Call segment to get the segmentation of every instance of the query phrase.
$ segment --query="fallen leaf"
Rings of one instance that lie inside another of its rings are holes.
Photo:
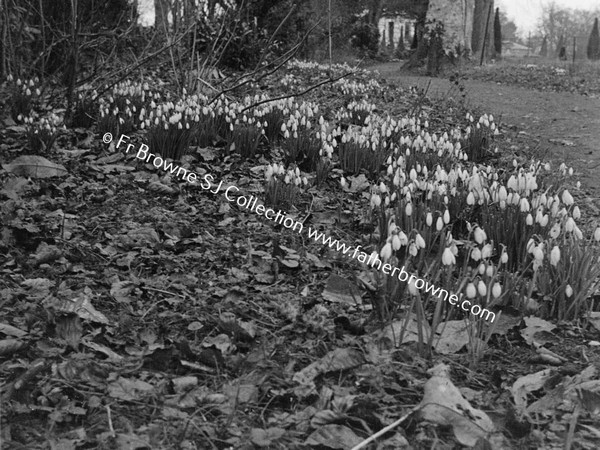
[[[305,444],[315,446],[320,445],[328,448],[339,449],[349,449],[359,444],[362,440],[349,428],[342,425],[330,424],[322,427],[316,430],[306,439]]]
[[[25,177],[38,178],[46,178],[64,176],[68,174],[68,173],[65,167],[59,164],[54,163],[41,156],[35,155],[24,155],[18,157],[9,164],[3,164],[2,167],[9,172]]]

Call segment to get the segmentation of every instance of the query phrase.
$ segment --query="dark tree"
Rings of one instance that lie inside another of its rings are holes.
[[[544,36],[542,42],[540,52],[540,56],[546,58],[548,55],[548,41],[547,36]]]
[[[500,17],[499,8],[496,8],[495,14],[494,25],[494,47],[496,52],[499,57],[502,52],[502,35]]]
[[[565,43],[564,36],[561,34],[556,47],[555,51],[556,57],[561,58],[561,51],[562,53],[564,46],[565,48]]]
[[[600,59],[600,36],[599,29],[598,18],[596,18],[589,38],[587,49],[587,55],[588,59],[595,61]]]

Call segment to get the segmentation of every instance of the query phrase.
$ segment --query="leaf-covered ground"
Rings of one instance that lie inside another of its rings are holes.
[[[470,65],[464,70],[463,75],[469,79],[495,82],[505,84],[525,87],[532,90],[575,93],[593,97],[600,97],[600,64],[588,61],[578,61],[574,62],[538,60],[532,58],[529,62],[511,61],[499,61],[494,64],[487,64],[482,66]]]
[[[0,133],[1,182],[0,299],[0,377],[2,381],[1,448],[104,449],[256,449],[352,448],[390,424],[397,424],[370,444],[368,448],[598,448],[600,400],[600,319],[554,323],[506,309],[480,359],[474,358],[468,332],[454,321],[438,336],[433,352],[420,349],[417,322],[404,319],[381,325],[374,312],[379,306],[362,267],[335,251],[227,201],[222,191],[215,194],[184,182],[103,143],[101,135],[82,129],[65,133],[57,143],[57,152],[47,156],[56,167],[32,158],[18,169],[7,164],[27,152],[24,129],[5,118],[7,126]],[[370,197],[365,177],[352,177],[342,190],[339,172],[334,171],[326,185],[310,188],[289,211],[295,217],[329,231],[330,235],[356,246],[375,225],[365,212]],[[264,171],[278,151],[247,161],[217,145],[195,149],[187,163],[197,171],[238,189],[246,196],[264,196]],[[382,84],[367,93],[380,110],[396,115],[425,111],[435,131],[463,122],[465,111],[459,98],[434,103],[416,91]],[[340,87],[326,86],[310,94],[330,116],[354,98]],[[324,79],[313,70],[291,73],[294,86],[301,89]],[[511,142],[499,142],[502,154],[493,163],[509,165],[515,156]],[[367,84],[371,76],[360,72],[354,80]]]

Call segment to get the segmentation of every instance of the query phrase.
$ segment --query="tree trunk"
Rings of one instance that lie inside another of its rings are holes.
[[[492,0],[475,0],[475,5],[473,23],[473,28],[471,44],[473,55],[475,57],[481,57],[482,48],[485,42],[484,60],[486,61],[494,57],[493,32],[494,13],[490,14],[490,7],[493,11],[494,1]],[[484,36],[486,31],[486,20],[487,22],[487,36],[484,40]]]
[[[169,0],[154,0],[155,13],[155,17],[154,28],[158,35],[165,36],[169,29],[168,19],[169,7]]]

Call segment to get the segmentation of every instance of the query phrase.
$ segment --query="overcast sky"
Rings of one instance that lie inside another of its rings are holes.
[[[518,28],[518,33],[524,36],[530,31],[534,33],[544,5],[548,5],[553,1],[559,7],[564,7],[578,9],[593,10],[600,9],[600,0],[496,0],[496,5],[506,12],[510,19],[514,21]],[[153,0],[139,0],[141,14],[145,23],[150,23],[154,20],[153,7]]]
[[[517,25],[519,34],[526,35],[529,31],[534,32],[542,11],[543,6],[551,4],[553,0],[496,0],[496,5],[506,12],[509,18]],[[593,10],[600,9],[600,0],[554,0],[554,3],[559,7],[588,10]]]

